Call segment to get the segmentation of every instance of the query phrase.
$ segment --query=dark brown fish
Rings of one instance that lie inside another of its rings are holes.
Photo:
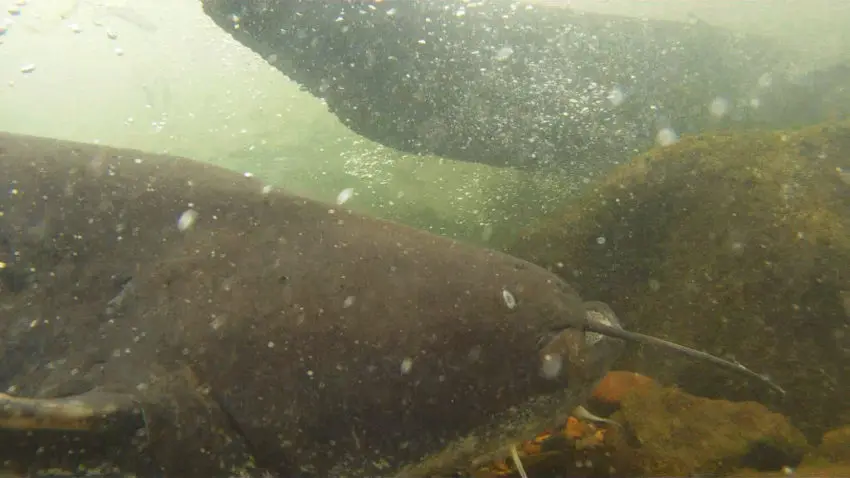
[[[512,257],[274,191],[241,174],[186,159],[40,138],[0,134],[0,249],[0,391],[0,464],[16,472],[63,469],[175,477],[261,476],[265,472],[288,477],[424,477],[444,474],[507,453],[509,445],[557,422],[583,402],[622,349],[623,341],[596,332],[633,340],[605,304],[584,303],[569,285],[541,268]]]
[[[260,182],[236,173],[185,159],[30,137],[2,135],[0,139],[0,234],[15,258],[4,263],[0,315],[0,387],[2,398],[0,453],[8,468],[20,470],[108,466],[128,472],[174,476],[229,476],[259,468],[285,476],[389,476],[453,445],[456,460],[485,451],[514,433],[533,433],[543,419],[556,420],[582,401],[616,358],[621,342],[607,339],[590,345],[579,328],[550,334],[550,329],[587,320],[583,302],[567,284],[540,268],[517,259],[278,192],[267,192]],[[476,445],[460,452],[459,443]]]

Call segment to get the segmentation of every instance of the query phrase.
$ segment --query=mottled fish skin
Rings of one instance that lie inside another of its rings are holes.
[[[522,405],[500,412],[490,423],[453,442],[438,452],[415,464],[406,467],[394,478],[425,478],[437,476],[454,476],[454,472],[470,471],[492,462],[503,460],[511,456],[511,447],[532,438],[542,430],[555,428],[565,422],[573,410],[585,402],[622,352],[625,344],[622,340],[583,332],[575,329],[566,331],[553,338],[540,351],[542,361],[553,355],[561,355],[567,359],[566,364],[569,385],[560,392],[544,396],[532,396]],[[585,312],[587,320],[602,320],[608,325],[620,327],[620,321],[608,307],[603,313],[598,313],[598,303],[586,303],[588,307]]]
[[[113,466],[120,472],[151,476],[219,477],[276,475],[302,478],[420,476],[427,470],[462,468],[467,460],[502,452],[512,441],[529,438],[582,403],[619,352],[622,341],[586,335],[579,327],[589,319],[587,306],[570,286],[542,268],[516,258],[272,190],[254,178],[191,160],[99,146],[0,133],[0,190],[17,189],[18,194],[0,197],[3,224],[11,231],[37,217],[43,225],[38,235],[16,234],[10,240],[30,286],[15,294],[0,295],[0,360],[22,353],[32,360],[5,364],[0,389],[17,398],[36,397],[39,423],[61,423],[76,413],[67,400],[77,400],[96,412],[84,424],[102,423],[98,431],[32,430],[10,427],[0,430],[0,461],[18,470]],[[29,327],[12,330],[22,319]]]

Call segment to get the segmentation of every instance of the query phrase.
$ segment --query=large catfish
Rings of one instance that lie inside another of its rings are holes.
[[[0,463],[10,471],[32,474],[54,469],[174,477],[284,476],[289,477],[426,477],[450,472],[483,457],[505,455],[509,445],[557,422],[582,403],[631,337],[604,304],[584,303],[569,285],[541,268],[515,258],[273,190],[253,178],[188,159],[41,138],[0,134],[0,391]]]

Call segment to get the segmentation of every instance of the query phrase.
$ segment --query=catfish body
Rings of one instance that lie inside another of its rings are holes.
[[[619,339],[590,340],[580,329],[550,330],[586,320],[587,309],[572,288],[548,272],[522,260],[265,188],[258,180],[187,159],[3,133],[0,137],[0,183],[7,193],[0,198],[0,233],[5,254],[0,301],[0,390],[7,390],[12,408],[43,419],[23,422],[16,411],[0,416],[0,458],[14,470],[108,466],[124,472],[186,476],[233,476],[264,471],[295,477],[426,476],[498,447],[566,414],[583,401],[620,351]]]

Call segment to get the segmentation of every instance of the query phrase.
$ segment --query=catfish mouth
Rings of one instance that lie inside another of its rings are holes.
[[[619,320],[611,309],[606,304],[599,302],[586,302],[585,305],[586,320],[577,324],[568,324],[553,326],[539,335],[537,343],[538,350],[542,350],[554,340],[556,340],[564,331],[571,330],[581,331],[585,334],[587,345],[593,345],[606,336],[614,338],[623,339],[622,337],[607,334],[594,331],[592,327],[588,327],[588,323],[596,323],[613,328],[623,330]]]
[[[620,323],[613,311],[606,305],[599,303],[584,303],[585,315],[583,322],[566,326],[555,326],[540,334],[537,343],[537,351],[540,362],[540,375],[545,379],[562,382],[568,387],[588,388],[603,378],[623,350],[625,342],[617,337],[610,337],[588,329],[582,325],[586,323],[599,323],[615,329],[620,329]]]

